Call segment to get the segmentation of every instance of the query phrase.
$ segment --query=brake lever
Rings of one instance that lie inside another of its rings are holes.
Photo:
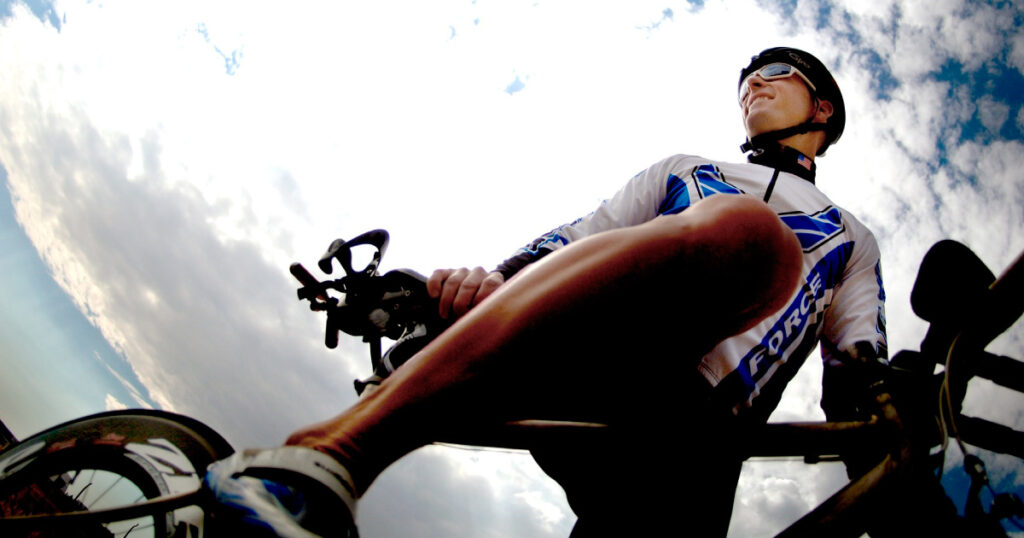
[[[296,262],[289,267],[290,273],[304,286],[297,290],[299,300],[310,300],[310,309],[314,311],[321,311],[326,310],[332,299],[326,294],[326,289],[334,286],[328,283],[321,282],[317,279],[300,263]]]

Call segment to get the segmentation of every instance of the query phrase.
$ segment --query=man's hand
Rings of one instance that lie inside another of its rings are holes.
[[[466,268],[454,269],[437,269],[429,278],[427,284],[428,294],[433,298],[439,298],[439,313],[443,319],[447,319],[452,315],[457,318],[461,316],[496,290],[504,281],[504,277],[498,272],[487,273],[482,267],[477,267],[471,270]]]

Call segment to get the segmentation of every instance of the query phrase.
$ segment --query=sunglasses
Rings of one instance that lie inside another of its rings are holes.
[[[769,81],[782,79],[796,75],[800,77],[808,86],[812,92],[816,91],[814,84],[800,71],[796,68],[788,64],[782,63],[771,63],[760,68],[747,76],[740,85],[738,100],[741,105],[751,89],[747,83],[751,77],[756,75],[765,81]]]

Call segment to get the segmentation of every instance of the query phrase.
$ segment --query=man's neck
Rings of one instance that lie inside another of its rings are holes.
[[[789,146],[779,145],[773,145],[768,149],[754,151],[748,157],[748,161],[752,163],[767,166],[791,173],[814,183],[816,171],[816,166],[812,158]]]
[[[813,160],[818,150],[824,144],[826,136],[823,131],[810,131],[810,132],[799,134],[782,139],[777,142],[781,145],[785,146],[797,151]]]

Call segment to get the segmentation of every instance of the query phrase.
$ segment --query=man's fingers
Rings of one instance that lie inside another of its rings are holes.
[[[435,298],[440,298],[445,280],[456,270],[452,269],[436,269],[428,279],[427,284],[427,290],[430,297]]]
[[[439,301],[439,312],[442,318],[447,319],[451,311],[451,307],[462,281],[464,280],[469,273],[468,269],[463,268],[455,270],[452,270],[445,280],[444,280]]]
[[[500,287],[505,281],[501,273],[493,272],[487,274],[483,280],[474,298],[473,304],[471,306],[478,304]]]
[[[470,271],[466,267],[449,271],[442,284],[439,300],[439,314],[446,319],[452,314],[459,316],[467,310],[469,305],[483,275],[481,267]],[[478,269],[481,274],[475,274]]]
[[[476,267],[468,272],[459,285],[451,305],[451,312],[457,317],[461,316],[466,313],[469,309],[479,301],[476,297],[487,274],[485,270],[481,267]]]
[[[477,267],[471,270],[466,268],[454,269],[441,269],[435,270],[428,280],[427,285],[428,294],[439,301],[439,314],[446,319],[450,316],[459,317],[492,293],[503,283],[504,279],[500,273],[489,273],[481,267]]]

